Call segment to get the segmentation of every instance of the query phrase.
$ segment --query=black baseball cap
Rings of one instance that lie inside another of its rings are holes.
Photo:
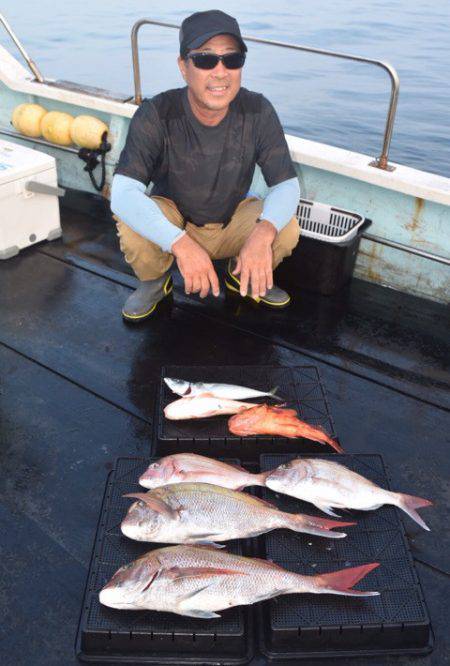
[[[197,48],[216,35],[225,34],[229,34],[235,38],[239,44],[242,51],[247,51],[247,47],[242,39],[239,26],[235,18],[219,10],[208,10],[210,11],[197,12],[184,19],[181,26],[179,34],[180,46],[180,54],[183,58],[190,49]]]

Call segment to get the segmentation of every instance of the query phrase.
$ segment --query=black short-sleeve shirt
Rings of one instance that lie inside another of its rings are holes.
[[[281,125],[273,106],[263,95],[241,88],[233,101],[225,118],[217,126],[206,126],[199,122],[191,110],[186,87],[164,92],[142,103],[131,120],[126,142],[114,173],[127,176],[146,184],[153,183],[152,194],[166,197],[174,201],[185,219],[201,226],[211,222],[228,222],[238,204],[246,195],[251,184],[256,163],[260,166],[268,187],[273,186],[296,175]]]

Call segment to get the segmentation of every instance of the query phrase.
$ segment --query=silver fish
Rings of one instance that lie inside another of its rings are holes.
[[[193,453],[179,453],[164,457],[150,465],[138,480],[143,487],[150,489],[182,482],[199,482],[208,483],[236,490],[240,490],[249,486],[264,486],[266,473],[258,474],[253,474],[238,465],[229,464]]]
[[[253,403],[248,403],[222,398],[218,398],[205,394],[190,398],[182,398],[170,403],[165,407],[164,412],[165,417],[170,420],[181,420],[201,418],[205,418],[213,416],[235,414],[255,406]]]
[[[207,393],[217,398],[240,400],[258,397],[271,397],[277,400],[282,400],[276,394],[278,386],[267,392],[265,392],[250,388],[237,385],[218,383],[191,382],[183,380],[165,377],[164,380],[167,386],[175,393],[183,397],[193,397]]]
[[[137,499],[131,506],[121,525],[122,533],[133,540],[166,543],[211,543],[256,536],[278,528],[287,528],[299,532],[334,538],[346,537],[346,533],[329,531],[335,527],[341,527],[356,524],[352,522],[341,522],[299,514],[292,514],[281,511],[275,506],[248,494],[205,483],[178,483],[154,489],[146,493],[130,493],[124,496]]]
[[[199,546],[173,546],[154,550],[135,561],[119,569],[101,591],[99,597],[100,602],[109,607],[128,610],[138,610],[145,609],[170,612],[185,616],[206,619],[221,617],[217,612],[234,606],[251,604],[285,594],[299,593],[330,594],[364,597],[377,596],[380,592],[353,590],[353,586],[379,565],[373,563],[333,572],[310,576],[297,574],[283,569],[277,565],[263,560],[243,557]]]
[[[406,512],[413,520],[425,529],[430,530],[415,509],[432,505],[431,501],[418,497],[383,489],[362,476],[350,470],[343,465],[335,462],[311,458],[303,458],[293,460],[280,466],[267,474],[265,485],[276,492],[283,493],[310,502],[327,514],[340,517],[332,510],[346,508],[366,511],[376,509],[385,504],[394,505]]]

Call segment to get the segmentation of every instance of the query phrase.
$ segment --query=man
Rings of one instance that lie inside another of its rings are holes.
[[[117,226],[121,249],[140,281],[140,285],[127,300],[121,313],[126,320],[137,322],[147,318],[173,288],[169,270],[175,257],[184,282],[186,293],[219,296],[219,282],[211,259],[229,258],[226,283],[228,289],[272,308],[285,307],[290,301],[289,294],[273,285],[273,270],[296,246],[299,236],[299,226],[294,214],[300,195],[298,182],[279,120],[270,102],[261,95],[241,88],[241,75],[247,49],[235,19],[219,10],[194,13],[183,21],[180,32],[180,53],[178,64],[187,87],[164,92],[149,100],[145,100],[132,118],[126,142],[115,171],[111,195],[111,207]],[[264,201],[248,193],[256,164],[260,166],[270,191]],[[150,197],[145,192],[151,180],[153,184]]]

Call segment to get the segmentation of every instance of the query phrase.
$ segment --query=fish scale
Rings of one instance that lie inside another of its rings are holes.
[[[237,490],[249,486],[255,485],[264,486],[265,474],[253,474],[238,465],[226,463],[193,453],[179,453],[164,457],[150,465],[139,479],[139,484],[149,489],[181,482],[205,482]]]
[[[276,507],[248,494],[205,483],[180,483],[157,488],[147,493],[131,493],[129,496],[138,500],[130,508],[121,526],[123,534],[135,540],[168,543],[188,543],[221,541],[258,535],[276,528],[287,528],[297,531],[340,539],[346,535],[341,532],[331,532],[331,528],[355,524],[350,522],[338,522],[301,514],[292,514],[280,511]]]
[[[207,619],[217,617],[217,611],[239,605],[244,605],[283,594],[300,593],[328,593],[355,596],[372,596],[378,593],[350,589],[379,564],[374,563],[330,573],[306,576],[287,571],[272,563],[254,558],[248,558],[208,548],[195,546],[173,546],[152,551],[145,556],[118,571],[100,593],[100,602],[113,608],[134,609],[149,609],[174,612],[183,615]]]
[[[336,462],[314,459],[302,458],[293,460],[267,473],[265,480],[266,486],[276,492],[280,492],[312,503],[317,507],[330,515],[336,516],[333,508],[346,508],[366,511],[376,509],[385,504],[390,504],[396,506],[406,512],[413,520],[427,530],[430,530],[415,509],[430,506],[432,502],[423,498],[383,489],[361,475]]]
[[[195,397],[206,393],[217,398],[240,400],[255,397],[271,397],[277,400],[282,400],[276,394],[277,387],[267,392],[238,385],[222,383],[191,382],[174,378],[165,377],[164,381],[171,391],[184,397]]]

